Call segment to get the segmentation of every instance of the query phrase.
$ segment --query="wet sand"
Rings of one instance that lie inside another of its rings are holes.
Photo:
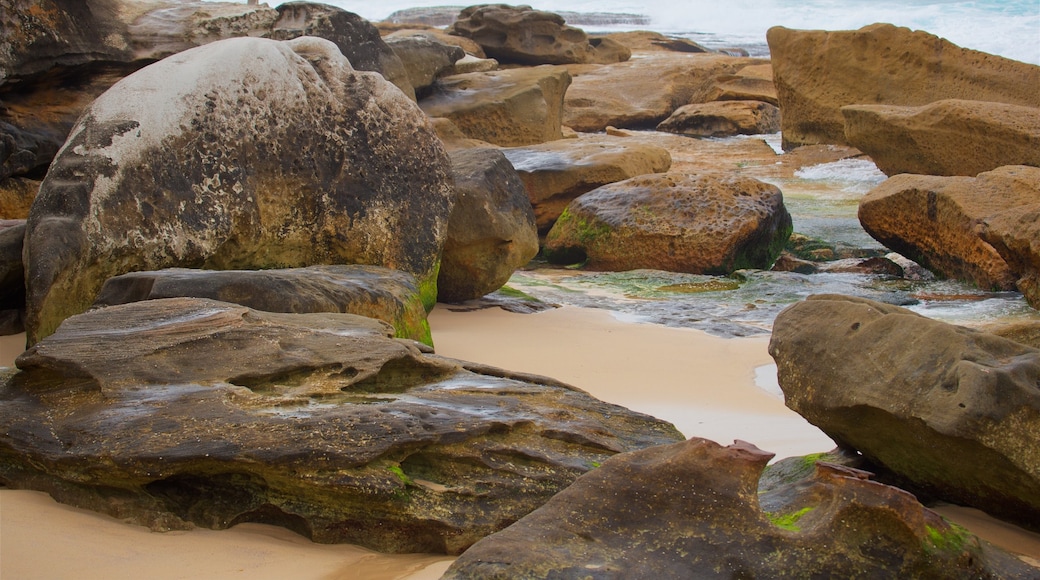
[[[438,354],[557,378],[585,390],[599,398],[671,421],[687,436],[706,437],[725,444],[741,438],[782,457],[829,450],[834,443],[787,408],[775,392],[775,372],[766,350],[768,338],[722,339],[697,331],[617,321],[609,312],[568,307],[535,314],[512,314],[496,308],[473,312],[451,312],[440,304],[429,317]],[[43,493],[3,489],[0,493],[0,578],[79,578],[83,580],[138,577],[157,579],[204,578],[211,579],[250,578],[421,580],[438,578],[451,562],[449,557],[424,555],[383,555],[352,545],[318,545],[283,529],[257,524],[240,525],[228,530],[157,533],[90,512],[58,504]],[[1040,536],[996,521],[975,510],[951,506],[942,513],[1006,547],[1040,559]],[[0,366],[11,364],[25,337],[5,337],[0,340]]]

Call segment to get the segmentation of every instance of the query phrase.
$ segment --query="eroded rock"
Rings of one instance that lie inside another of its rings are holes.
[[[709,103],[687,105],[679,108],[657,126],[657,130],[697,137],[721,137],[739,135],[749,135],[774,133],[780,130],[780,113],[777,107],[768,103],[759,101],[717,101]]]
[[[868,480],[863,471],[820,463],[813,476],[759,496],[758,479],[771,455],[741,441],[727,447],[696,437],[690,441],[622,454],[609,459],[517,523],[478,542],[453,563],[444,576],[446,580],[502,578],[733,578],[880,577],[948,578],[953,577],[1027,577],[1037,570],[947,522],[918,503],[910,493]]]
[[[1040,167],[1040,108],[987,102],[948,99],[917,107],[901,107],[889,105],[853,105],[840,108],[845,121],[845,137],[851,145],[868,154],[881,171],[891,176],[902,173],[951,176],[974,176],[979,173],[1010,165],[1028,165]]]
[[[779,255],[792,231],[791,217],[784,205],[782,193],[776,187],[751,178],[711,174],[699,176],[673,173],[640,176],[599,188],[574,199],[547,235],[543,251],[549,262],[561,264],[584,263],[587,268],[595,270],[624,271],[644,268],[699,274],[728,274],[743,268],[768,269]]]
[[[1034,202],[1012,207],[985,218],[980,226],[981,237],[994,248],[1008,264],[1010,268],[1019,277],[1015,284],[1031,306],[1040,310],[1040,182],[1034,182],[1035,194]],[[1039,178],[1040,172],[1029,172]]]
[[[455,151],[450,154],[457,196],[449,223],[438,280],[438,300],[444,302],[459,302],[481,297],[502,287],[514,272],[536,256],[539,248],[535,217],[523,183],[506,157],[496,149],[483,148]]]
[[[51,333],[64,318],[87,308],[106,279],[126,272],[181,267],[213,269],[265,269],[341,263],[381,265],[415,274],[426,307],[435,302],[436,269],[453,197],[447,156],[423,113],[379,74],[355,71],[332,42],[311,37],[282,42],[250,38],[230,39],[180,53],[130,75],[92,103],[49,170],[28,220],[27,283],[28,336],[31,343]]]
[[[445,44],[426,36],[419,35],[386,37],[386,42],[401,60],[406,71],[410,83],[415,89],[417,96],[423,95],[438,77],[453,71],[455,63],[463,57],[465,53],[461,47]]]
[[[901,487],[961,505],[969,505],[1035,530],[1040,519],[1040,447],[1032,443],[1040,439],[1040,350],[1010,340],[923,317],[905,309],[854,297],[818,295],[787,308],[775,319],[769,351],[777,363],[779,381],[787,404],[839,444],[857,450],[872,462],[900,476]]]
[[[672,425],[601,401],[556,381],[422,354],[412,341],[393,339],[387,323],[347,314],[274,314],[204,299],[172,298],[108,307],[67,319],[59,330],[16,359],[21,371],[0,381],[0,482],[10,487],[43,490],[60,501],[165,530],[196,526],[222,529],[247,521],[281,525],[319,542],[350,542],[389,552],[460,552],[475,541],[519,519],[588,470],[616,453],[683,440]]]

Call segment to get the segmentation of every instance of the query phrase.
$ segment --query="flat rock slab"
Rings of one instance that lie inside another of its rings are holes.
[[[247,521],[285,526],[317,542],[350,542],[389,552],[457,552],[537,508],[581,474],[619,452],[682,440],[682,435],[668,423],[594,399],[582,391],[546,378],[522,375],[424,354],[410,341],[390,338],[391,328],[381,321],[345,314],[280,314],[204,299],[172,298],[108,307],[66,319],[57,332],[29,349],[15,361],[21,371],[0,381],[0,484],[46,491],[62,502],[100,511],[159,530],[200,526],[219,529]]]
[[[382,320],[391,324],[397,337],[408,338],[432,344],[425,309],[421,301],[414,276],[408,273],[376,266],[354,265],[326,265],[301,268],[265,270],[231,270],[223,271],[174,268],[157,271],[134,272],[114,277],[105,282],[93,306],[100,307],[154,299],[181,297],[207,298],[241,305],[268,312],[298,313],[348,313]]]

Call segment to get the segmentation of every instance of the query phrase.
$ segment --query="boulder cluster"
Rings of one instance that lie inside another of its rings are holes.
[[[937,323],[893,306],[826,295],[792,306],[777,319],[770,348],[788,404],[835,439],[853,460],[808,458],[796,477],[771,476],[768,453],[739,442],[729,447],[683,437],[671,424],[600,401],[559,381],[437,356],[425,316],[437,301],[464,302],[492,293],[540,252],[550,263],[605,270],[655,269],[722,276],[741,269],[770,269],[796,240],[780,189],[746,175],[703,170],[638,132],[662,141],[781,132],[790,157],[869,155],[891,177],[862,199],[863,227],[883,244],[936,273],[996,289],[1017,289],[1040,309],[1040,68],[959,48],[928,34],[881,24],[846,32],[770,30],[771,60],[713,52],[688,41],[645,32],[590,36],[559,15],[522,6],[479,5],[451,14],[446,28],[398,22],[374,24],[336,7],[303,1],[278,5],[159,0],[0,0],[0,326],[7,335],[25,330],[28,348],[12,369],[0,369],[0,485],[45,490],[59,500],[164,530],[261,522],[281,525],[319,542],[353,542],[383,551],[463,554],[447,578],[578,577],[867,577],[1035,577],[1036,569],[940,518],[910,494],[971,505],[1035,530],[1040,519],[1040,350],[1024,341]],[[877,257],[852,268],[904,269]],[[786,254],[783,268],[805,266]]]

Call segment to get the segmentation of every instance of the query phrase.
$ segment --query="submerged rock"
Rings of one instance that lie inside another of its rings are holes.
[[[427,118],[402,93],[377,74],[355,71],[330,41],[309,37],[283,42],[251,38],[229,39],[173,55],[126,78],[92,103],[50,168],[27,222],[27,327],[30,344],[51,333],[64,318],[88,308],[106,279],[126,272],[180,267],[214,269],[265,269],[341,263],[382,265],[414,274],[427,308],[434,304],[436,272],[453,198],[449,161]]]
[[[879,577],[934,578],[967,577],[1026,578],[1037,570],[943,520],[904,491],[868,480],[862,471],[819,463],[813,476],[759,495],[758,480],[771,455],[741,441],[727,448],[700,438],[684,442],[621,454],[607,460],[519,522],[478,542],[455,561],[444,576],[445,580],[533,578],[746,578]]]
[[[853,297],[820,294],[787,308],[775,320],[769,351],[777,363],[779,383],[785,395],[786,404],[841,445],[860,451],[867,459],[899,476],[901,487],[961,505],[970,505],[1034,530],[1040,529],[1040,446],[1033,444],[1040,439],[1040,350],[1007,339],[926,318],[902,308]]]
[[[784,205],[782,193],[776,187],[751,178],[709,174],[701,176],[669,173],[641,176],[598,188],[573,200],[545,238],[544,252],[550,262],[561,264],[584,262],[587,269],[621,271],[644,268],[698,274],[728,274],[743,268],[768,269],[779,255],[792,230],[791,217]]]
[[[145,300],[180,297],[206,298],[232,303],[267,312],[298,313],[347,313],[382,320],[393,326],[395,336],[417,340],[432,345],[426,314],[414,277],[408,273],[375,266],[353,265],[330,265],[288,269],[215,271],[176,268],[158,271],[134,272],[114,277],[104,282],[93,307],[109,306]]]
[[[593,467],[616,453],[683,440],[672,425],[595,399],[583,392],[555,381],[423,354],[412,341],[393,339],[387,323],[347,314],[275,314],[206,299],[172,298],[108,307],[67,319],[57,332],[30,348],[15,361],[21,371],[0,381],[0,484],[45,491],[60,501],[164,530],[200,526],[221,530],[246,521],[282,525],[318,542],[349,542],[388,552],[461,552],[475,541],[519,519]]]
[[[438,279],[438,301],[457,302],[478,298],[501,288],[515,271],[537,255],[539,247],[534,214],[522,181],[504,155],[496,149],[483,148],[455,151],[450,154],[457,196],[450,219]]]

